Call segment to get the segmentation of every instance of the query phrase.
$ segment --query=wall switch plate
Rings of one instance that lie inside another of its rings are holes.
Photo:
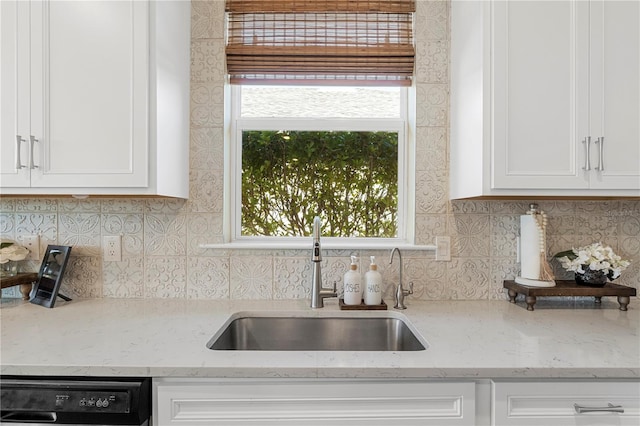
[[[449,236],[437,236],[436,239],[436,250],[435,261],[451,261],[451,241]]]
[[[120,262],[122,259],[121,236],[117,235],[118,236],[103,236],[103,251],[104,249],[103,257],[104,261],[111,261]]]
[[[29,255],[25,258],[28,260],[40,260],[40,242],[39,235],[27,235],[22,237],[22,245],[29,250]]]

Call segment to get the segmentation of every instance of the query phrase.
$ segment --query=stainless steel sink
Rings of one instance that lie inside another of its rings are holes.
[[[404,320],[392,316],[378,317],[295,317],[249,316],[241,315],[236,318],[232,317],[207,343],[207,347],[213,350],[252,350],[275,351],[424,351],[427,345],[420,340]]]

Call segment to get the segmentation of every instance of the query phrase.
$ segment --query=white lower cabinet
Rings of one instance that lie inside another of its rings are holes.
[[[201,425],[342,425],[475,425],[475,382],[414,380],[282,379],[154,379],[153,387],[154,403],[154,426]]]
[[[597,425],[601,426],[610,425],[640,425],[640,381],[575,381],[492,381],[492,424],[496,426],[552,425],[557,426]]]

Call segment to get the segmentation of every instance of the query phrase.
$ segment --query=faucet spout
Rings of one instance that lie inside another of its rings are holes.
[[[389,264],[392,264],[394,256],[396,252],[398,253],[399,263],[399,282],[396,288],[395,295],[395,302],[394,309],[406,309],[406,305],[404,303],[404,298],[409,295],[413,293],[413,282],[409,283],[409,289],[405,289],[403,286],[402,274],[403,272],[403,265],[402,256],[399,248],[395,247],[391,252]]]
[[[333,297],[337,297],[337,287],[335,281],[332,289],[330,288],[325,288],[322,286],[321,261],[322,263],[320,236],[321,234],[321,223],[320,218],[316,216],[313,223],[313,230],[312,263],[312,275],[311,298],[311,308],[320,308],[324,307],[324,298]]]

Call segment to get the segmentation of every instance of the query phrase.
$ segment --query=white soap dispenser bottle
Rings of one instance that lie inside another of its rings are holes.
[[[375,263],[375,255],[370,257],[371,262],[369,271],[365,275],[364,302],[367,305],[380,305],[382,301],[382,276],[377,270],[377,266]]]
[[[347,305],[359,305],[362,301],[362,297],[361,276],[357,269],[357,256],[351,256],[351,261],[350,268],[344,275],[343,283],[344,293],[344,303]]]

